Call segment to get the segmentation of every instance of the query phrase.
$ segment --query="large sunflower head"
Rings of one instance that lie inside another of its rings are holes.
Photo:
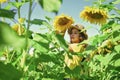
[[[63,15],[57,16],[56,16],[54,20],[54,24],[53,24],[56,31],[61,32],[65,32],[67,28],[68,29],[70,26],[70,25],[74,23],[73,19],[72,18],[72,17],[62,14]]]
[[[0,0],[0,3],[4,3],[8,1],[6,0]]]
[[[108,16],[106,11],[105,10],[91,7],[86,6],[88,7],[84,7],[86,8],[80,13],[80,17],[87,21],[89,21],[91,23],[98,24],[102,24],[106,23]]]

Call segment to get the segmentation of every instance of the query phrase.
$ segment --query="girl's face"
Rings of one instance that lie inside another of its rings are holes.
[[[70,34],[70,39],[71,43],[77,43],[81,42],[80,38],[80,34],[79,30],[73,28]]]

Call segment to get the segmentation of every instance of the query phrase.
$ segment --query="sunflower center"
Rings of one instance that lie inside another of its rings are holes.
[[[69,21],[69,19],[65,17],[62,17],[64,18],[60,18],[58,21],[58,24],[61,25],[66,25]]]
[[[87,12],[86,14],[92,18],[96,19],[100,19],[104,17],[103,16],[101,13],[97,13]]]

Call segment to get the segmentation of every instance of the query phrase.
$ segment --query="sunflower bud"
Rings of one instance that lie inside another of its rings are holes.
[[[18,34],[18,35],[22,35],[24,33],[24,29],[20,24],[16,24],[12,26],[12,29],[16,31]]]
[[[18,21],[20,23],[24,23],[25,19],[26,18],[19,18]]]

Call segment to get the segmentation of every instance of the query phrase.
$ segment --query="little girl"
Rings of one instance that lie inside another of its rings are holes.
[[[82,25],[71,25],[69,29],[68,28],[68,33],[70,36],[70,42],[69,47],[70,51],[79,52],[81,52],[79,50],[75,50],[75,48],[71,46],[75,45],[79,45],[77,44],[87,39],[88,38],[88,34],[87,36],[86,31]],[[85,44],[84,46],[86,46]]]
[[[70,41],[69,48],[70,52],[80,52],[84,51],[86,46],[88,45],[84,44],[78,44],[81,43],[83,41],[88,39],[88,34],[87,36],[86,31],[82,25],[71,25],[69,29],[68,28],[68,33],[70,37]],[[67,67],[71,70],[73,70],[76,66],[80,65],[78,64],[84,59],[81,57],[76,55],[72,55],[72,59],[71,57],[70,59],[67,53],[65,56],[65,63]],[[71,80],[73,79],[69,79],[67,80]]]

